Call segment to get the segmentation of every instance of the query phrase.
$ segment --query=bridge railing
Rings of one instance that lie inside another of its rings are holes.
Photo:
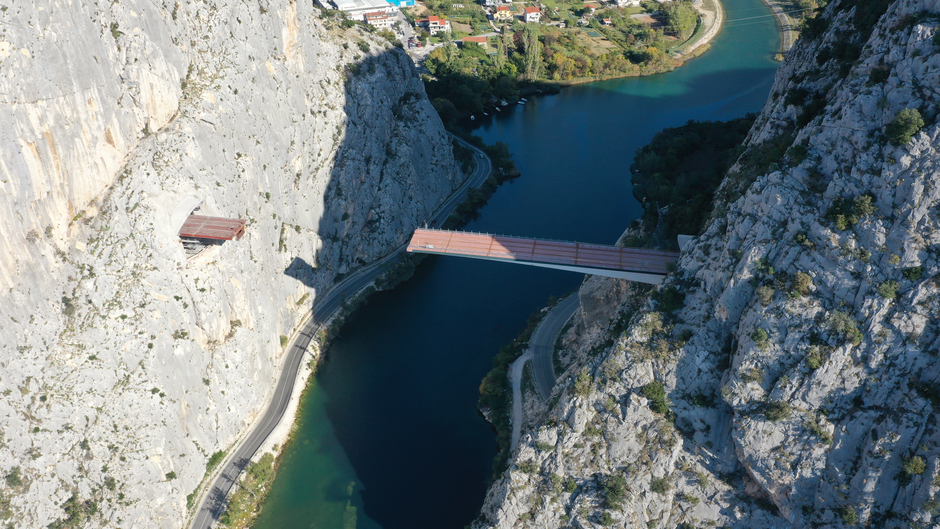
[[[546,238],[496,234],[485,232],[447,230],[432,228],[420,228],[415,231],[444,233],[465,234],[485,236],[493,238],[498,238],[524,240],[538,242],[542,241],[547,242],[552,242],[575,245],[583,247],[606,248],[617,248],[630,251],[655,255],[662,255],[680,257],[680,252],[673,252],[641,248],[622,247],[613,245],[605,245],[597,243],[588,243],[566,240]]]

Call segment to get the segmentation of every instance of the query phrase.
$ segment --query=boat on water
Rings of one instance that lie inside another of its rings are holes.
[[[516,104],[520,105],[524,105],[527,103],[524,101],[520,101]]]
[[[483,112],[484,117],[485,116],[489,116],[489,114],[485,112]]]
[[[471,120],[475,120],[475,116],[473,115],[469,116],[471,117]]]
[[[527,99],[525,98],[520,98],[520,101],[525,102],[527,102]]]
[[[501,100],[500,105],[503,106],[507,106],[508,104],[505,100]]]
[[[498,113],[499,112],[502,110],[498,107],[495,107],[495,109]]]

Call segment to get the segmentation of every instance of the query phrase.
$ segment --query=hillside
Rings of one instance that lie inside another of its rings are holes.
[[[384,41],[321,12],[310,3],[289,0],[180,2],[25,2],[17,0],[0,6],[0,137],[0,391],[0,523],[22,527],[183,527],[187,514],[187,499],[203,478],[211,454],[230,449],[265,407],[284,355],[283,345],[320,295],[339,278],[395,249],[464,178],[454,161],[450,142],[407,56]],[[200,214],[247,219],[246,235],[188,258],[177,235],[178,223],[201,201]]]
[[[491,488],[476,527],[847,527],[865,524],[888,527],[927,527],[936,523],[940,487],[936,414],[940,399],[938,362],[940,303],[938,147],[937,104],[940,87],[940,4],[932,0],[835,0],[810,24],[780,67],[770,98],[745,140],[746,150],[722,181],[709,222],[657,294],[638,300],[627,284],[592,277],[581,290],[582,310],[561,346],[574,359],[546,406],[530,405],[530,423],[510,466]]]

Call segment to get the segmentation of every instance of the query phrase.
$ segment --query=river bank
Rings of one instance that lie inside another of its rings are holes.
[[[578,287],[582,277],[554,270],[508,266],[482,261],[435,257],[425,260],[411,280],[392,291],[377,294],[345,324],[342,334],[332,343],[329,358],[311,380],[310,400],[301,407],[297,437],[282,459],[282,466],[257,528],[339,527],[349,500],[357,510],[357,528],[462,527],[479,514],[496,451],[492,429],[478,414],[479,386],[500,346],[510,342],[525,325],[528,315],[539,310],[550,295],[559,296]],[[770,16],[745,27],[721,31],[711,44],[713,52],[669,74],[573,86],[555,95],[534,98],[484,122],[475,132],[488,143],[507,142],[524,177],[502,187],[465,229],[611,244],[642,211],[632,198],[628,167],[633,153],[661,129],[694,120],[730,119],[761,107],[771,86],[778,35]],[[722,3],[729,12],[767,7],[755,0],[733,0]],[[347,494],[348,483],[355,482],[353,494]]]

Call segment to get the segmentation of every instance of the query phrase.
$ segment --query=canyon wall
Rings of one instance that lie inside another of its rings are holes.
[[[14,0],[0,6],[0,166],[0,418],[0,522],[33,528],[60,521],[85,527],[182,527],[187,514],[187,497],[203,479],[209,454],[228,449],[262,411],[284,355],[281,336],[289,336],[321,294],[342,276],[394,250],[463,181],[446,134],[407,55],[384,40],[322,12],[311,3],[286,0],[165,2],[29,2]],[[181,223],[197,203],[199,214],[247,219],[246,235],[188,258],[177,234]]]
[[[626,320],[625,331],[612,324],[601,334],[577,319],[565,342],[580,360],[561,378],[537,425],[524,434],[510,467],[491,488],[475,527],[849,527],[861,524],[883,527],[935,526],[940,506],[940,431],[935,424],[940,397],[940,261],[940,129],[936,122],[940,92],[940,2],[926,0],[864,1],[835,0],[808,27],[779,70],[770,98],[751,130],[744,153],[720,187],[708,227],[685,252],[677,269],[638,311],[621,295],[622,285],[606,279],[608,295],[593,280],[581,292],[592,322],[602,322],[596,302],[606,300],[609,321]]]

